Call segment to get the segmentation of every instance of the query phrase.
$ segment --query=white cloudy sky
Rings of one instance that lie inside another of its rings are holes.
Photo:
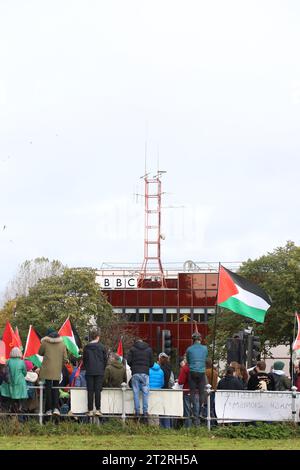
[[[22,261],[39,256],[59,259],[70,266],[100,266],[103,261],[141,262],[143,257],[143,205],[134,203],[133,192],[143,190],[140,178],[144,171],[144,144],[148,140],[148,166],[156,171],[158,147],[161,168],[169,172],[164,178],[165,206],[185,206],[178,209],[165,209],[162,228],[166,236],[162,251],[163,261],[210,260],[234,261],[259,256],[290,239],[299,244],[300,94],[300,4],[298,0],[210,0],[0,0],[0,254],[0,291],[4,287]]]

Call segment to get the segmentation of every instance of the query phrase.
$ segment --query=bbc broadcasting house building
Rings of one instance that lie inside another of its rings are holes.
[[[180,267],[172,263],[164,265],[164,286],[156,277],[140,279],[140,273],[134,265],[121,267],[103,264],[101,269],[97,270],[97,282],[99,282],[108,301],[113,307],[114,311],[124,316],[129,325],[137,335],[143,338],[157,351],[161,350],[160,335],[161,330],[170,330],[172,337],[172,348],[176,350],[176,355],[181,356],[191,344],[191,337],[197,324],[198,331],[205,337],[208,331],[207,323],[210,317],[215,315],[217,295],[219,263],[196,263],[188,261]],[[234,271],[238,270],[238,263],[224,263],[225,266]]]

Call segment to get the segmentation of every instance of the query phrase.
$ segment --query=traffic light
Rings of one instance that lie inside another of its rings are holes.
[[[232,362],[237,362],[240,364],[245,364],[245,350],[243,336],[242,338],[240,334],[235,334],[232,338],[228,338],[226,342],[227,358],[227,364],[230,364]]]
[[[248,368],[255,366],[257,362],[260,358],[260,352],[261,346],[260,339],[258,336],[250,335],[248,337],[247,358]]]
[[[162,330],[162,352],[164,352],[169,356],[171,355],[172,345],[172,338],[171,331],[169,330]]]

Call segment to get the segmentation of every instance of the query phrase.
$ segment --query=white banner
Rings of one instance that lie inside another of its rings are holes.
[[[150,415],[183,416],[183,394],[182,390],[150,390],[148,412]],[[101,412],[105,414],[122,414],[122,395],[123,393],[121,389],[103,389],[101,393]],[[71,389],[71,411],[74,413],[82,414],[87,412],[87,391],[79,389]],[[125,414],[134,414],[133,392],[131,388],[125,391]],[[140,394],[140,409],[142,413],[142,399]]]
[[[219,423],[234,421],[244,421],[248,420],[259,421],[280,421],[293,420],[292,409],[292,392],[243,391],[217,391],[215,395],[215,411]],[[296,393],[296,413],[297,421],[299,421],[300,399],[300,393]]]

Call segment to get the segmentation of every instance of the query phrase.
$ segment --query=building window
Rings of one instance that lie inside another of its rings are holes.
[[[156,308],[152,309],[152,321],[155,322],[163,322],[164,320],[163,309],[161,308]]]
[[[206,321],[205,314],[205,309],[203,308],[195,308],[193,311],[193,320],[197,322],[198,323],[204,323]]]
[[[214,315],[216,311],[216,309],[214,308],[208,308],[207,310],[207,314],[210,315]]]
[[[150,309],[144,308],[146,309],[141,308],[143,309],[138,309],[138,322],[149,322],[150,320]]]
[[[136,309],[132,309],[129,308],[125,309],[125,313],[127,321],[130,322],[136,322]]]
[[[185,308],[181,308],[179,311],[179,321],[182,322],[190,322],[192,320],[191,317],[191,309]]]
[[[122,314],[123,313],[123,309],[121,308],[113,308],[114,313],[118,314]]]
[[[176,322],[178,321],[178,317],[177,310],[176,308],[167,308],[166,311],[166,322]]]

